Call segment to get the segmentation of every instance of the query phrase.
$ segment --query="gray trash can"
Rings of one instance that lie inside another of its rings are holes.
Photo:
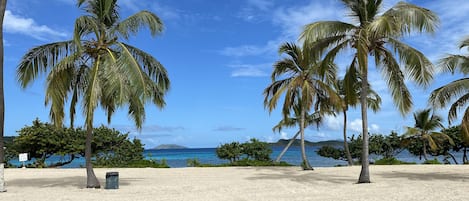
[[[118,189],[119,187],[119,173],[117,172],[107,172],[106,175],[106,184],[105,189]]]

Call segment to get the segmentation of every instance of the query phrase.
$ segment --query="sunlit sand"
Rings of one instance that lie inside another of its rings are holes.
[[[317,168],[313,171],[301,171],[299,167],[233,167],[213,168],[133,169],[95,169],[103,188],[105,184],[105,176],[108,171],[119,171],[119,189],[115,190],[97,189],[85,189],[85,169],[6,169],[5,173],[7,193],[0,193],[0,200],[25,200],[29,201],[54,200],[130,200],[180,200],[203,201],[212,200],[216,201],[289,200],[377,200],[381,201],[390,200],[467,200],[469,195],[469,165],[407,165],[403,166],[370,166],[372,184],[355,184],[360,171],[360,167]]]

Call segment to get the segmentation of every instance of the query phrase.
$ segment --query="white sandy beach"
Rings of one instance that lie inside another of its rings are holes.
[[[85,189],[85,169],[5,169],[7,193],[0,193],[0,200],[14,201],[19,200],[25,201],[58,200],[62,201],[97,200],[163,200],[167,201],[176,200],[204,201],[211,200],[215,201],[294,200],[377,200],[381,201],[392,200],[469,200],[469,165],[407,165],[403,166],[371,166],[372,184],[355,184],[361,167],[317,168],[313,171],[301,171],[299,167],[232,167],[214,168],[132,169],[95,169],[103,188],[105,184],[105,174],[109,171],[119,171],[119,190],[91,189]]]

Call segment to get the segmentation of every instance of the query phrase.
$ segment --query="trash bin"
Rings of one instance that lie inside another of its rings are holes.
[[[119,173],[117,172],[107,172],[106,175],[106,184],[105,189],[118,189],[119,187]]]

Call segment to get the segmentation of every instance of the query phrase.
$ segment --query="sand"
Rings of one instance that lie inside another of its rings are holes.
[[[14,201],[19,200],[29,201],[56,200],[65,201],[98,200],[102,201],[111,200],[159,200],[222,201],[287,200],[292,201],[299,200],[377,200],[381,201],[392,200],[469,200],[469,165],[407,165],[403,166],[370,166],[372,184],[356,184],[357,179],[360,171],[360,167],[317,168],[313,171],[303,171],[298,167],[242,167],[154,169],[150,168],[136,169],[95,169],[102,186],[105,187],[105,173],[111,171],[119,171],[119,189],[115,190],[97,189],[85,189],[85,169],[6,169],[5,174],[7,193],[0,193],[0,200]]]

